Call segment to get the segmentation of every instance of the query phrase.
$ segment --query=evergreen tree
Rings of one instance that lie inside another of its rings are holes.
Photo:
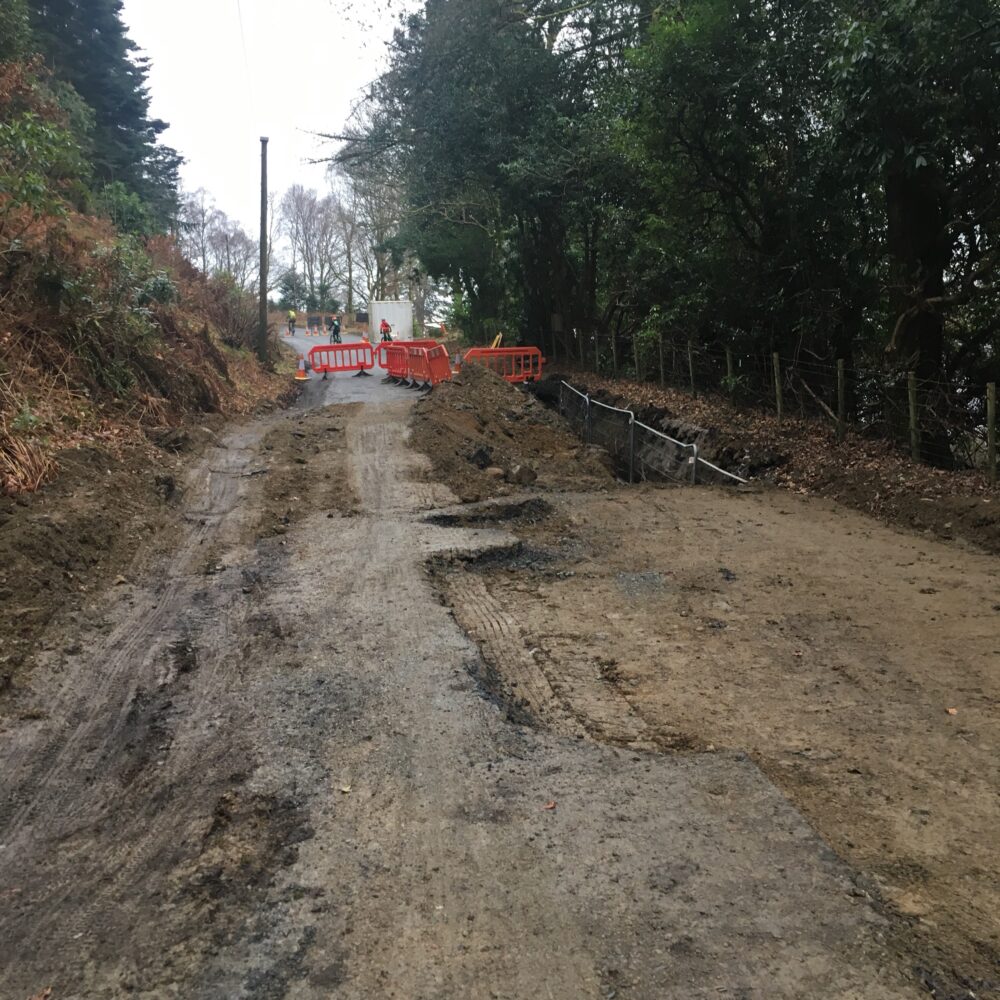
[[[121,16],[122,0],[26,0],[35,42],[56,78],[68,82],[93,111],[92,154],[95,181],[100,185],[118,182],[147,202],[159,226],[167,226],[177,215],[176,173],[181,160],[175,151],[157,143],[167,123],[149,117],[148,64],[129,37]]]
[[[0,62],[14,60],[24,55],[30,47],[30,32],[28,10],[25,0],[4,0],[0,5]]]

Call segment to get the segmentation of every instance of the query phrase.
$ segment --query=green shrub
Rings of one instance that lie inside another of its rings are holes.
[[[11,208],[27,207],[35,217],[64,214],[64,192],[67,186],[86,175],[86,167],[78,144],[68,129],[44,119],[34,112],[28,112],[5,122],[0,121],[0,195],[8,196],[0,205],[0,223]]]

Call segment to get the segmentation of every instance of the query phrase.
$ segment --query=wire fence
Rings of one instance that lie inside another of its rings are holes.
[[[746,480],[707,461],[700,456],[698,444],[682,442],[637,420],[634,412],[602,403],[564,381],[560,385],[559,411],[585,443],[602,448],[610,455],[622,475],[631,483],[646,481],[657,482],[685,482],[693,484],[708,480],[745,485]]]
[[[781,417],[819,418],[832,424],[842,439],[849,429],[888,440],[917,460],[945,468],[980,469],[997,482],[996,384],[957,375],[951,380],[924,378],[904,367],[886,367],[812,357],[805,351],[792,357],[781,353],[746,355],[723,345],[708,345],[667,337],[579,341],[579,363],[599,374],[633,378],[697,395],[719,394],[735,405],[773,411]]]

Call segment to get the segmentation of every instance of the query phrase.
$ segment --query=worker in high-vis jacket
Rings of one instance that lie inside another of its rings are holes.
[[[288,311],[288,329],[290,335],[294,335],[296,330],[297,316],[297,312],[293,309]]]

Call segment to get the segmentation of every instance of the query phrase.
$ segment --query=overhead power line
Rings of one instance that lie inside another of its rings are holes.
[[[250,72],[250,67],[246,42],[244,23],[242,12],[241,0],[236,0],[236,4],[241,38],[241,42],[245,65],[249,84]]]

